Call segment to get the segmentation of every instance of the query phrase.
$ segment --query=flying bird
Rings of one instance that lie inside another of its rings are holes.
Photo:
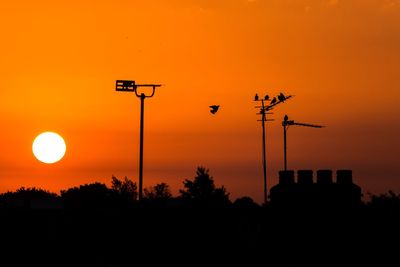
[[[259,98],[258,94],[256,94],[254,100],[257,101],[259,100]]]
[[[211,108],[210,112],[213,114],[215,114],[218,110],[220,106],[218,105],[211,105],[210,108]]]
[[[277,98],[275,97],[271,100],[270,104],[275,104],[277,102]]]
[[[265,95],[264,100],[269,100],[269,95]]]

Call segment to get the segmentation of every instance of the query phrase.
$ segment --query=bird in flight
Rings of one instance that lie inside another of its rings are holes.
[[[215,114],[218,110],[220,106],[218,105],[211,105],[210,108],[211,108],[210,112],[213,114]]]

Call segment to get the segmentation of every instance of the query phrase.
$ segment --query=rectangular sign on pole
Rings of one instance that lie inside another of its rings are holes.
[[[135,91],[136,88],[135,81],[125,80],[117,80],[116,83],[116,91]]]

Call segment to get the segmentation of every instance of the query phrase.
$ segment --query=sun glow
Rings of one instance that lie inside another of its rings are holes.
[[[63,138],[59,135],[53,132],[44,132],[37,136],[34,141],[32,147],[33,153],[36,158],[40,161],[44,163],[49,164],[55,163],[59,161],[64,157],[66,150],[66,145]]]

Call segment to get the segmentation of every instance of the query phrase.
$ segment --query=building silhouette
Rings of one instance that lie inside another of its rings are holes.
[[[291,170],[279,172],[279,183],[271,188],[270,193],[270,200],[272,205],[299,206],[309,207],[318,206],[328,206],[353,207],[361,204],[362,191],[360,187],[353,183],[352,170],[336,170],[336,182],[333,181],[333,170],[318,170],[316,173],[316,181],[314,181],[313,172],[312,170],[297,170],[297,181],[295,181],[295,171]]]

